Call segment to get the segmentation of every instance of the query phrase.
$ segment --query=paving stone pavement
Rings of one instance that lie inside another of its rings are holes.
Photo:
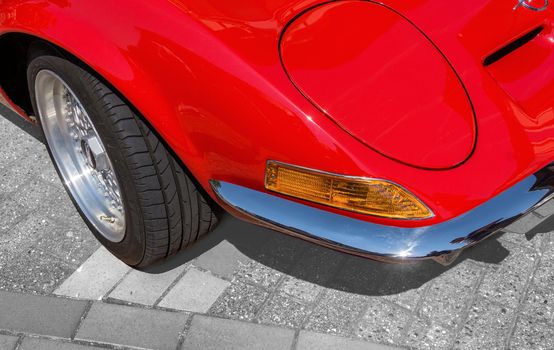
[[[0,107],[0,141],[0,328],[0,349],[85,349],[89,348],[224,349],[382,349],[403,348],[426,349],[554,349],[554,218],[545,217],[554,204],[549,203],[500,234],[463,253],[456,263],[446,268],[432,262],[403,265],[391,265],[350,256],[323,248],[224,216],[218,229],[187,251],[143,271],[133,270],[116,259],[96,242],[70,203],[41,143],[31,136],[37,133]]]

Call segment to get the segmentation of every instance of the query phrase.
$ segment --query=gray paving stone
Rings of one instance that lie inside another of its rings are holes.
[[[66,227],[83,231],[89,232],[89,230],[85,223],[78,213],[65,190],[61,190],[56,192],[54,196],[50,198],[49,205],[40,208],[41,216],[52,220],[61,224]]]
[[[3,213],[0,216],[0,232],[4,232],[11,228],[20,221],[32,211],[30,209],[20,204],[12,198],[8,197],[1,197],[0,206],[0,213]]]
[[[69,228],[63,228],[58,224],[35,213],[26,217],[11,229],[0,233],[0,274],[3,278],[13,280],[9,284],[1,283],[0,289],[14,291],[29,291],[49,293],[68,277],[73,271],[79,265],[98,247],[98,243],[88,230],[84,234],[80,234]]]
[[[100,246],[100,244],[89,230],[79,230],[69,226],[55,223],[48,229],[43,231],[37,239],[35,247],[46,252],[48,252],[58,257],[67,264],[74,265],[80,265],[96,251]],[[48,221],[52,221],[50,218]]]
[[[41,165],[41,169],[38,173],[39,178],[45,181],[44,182],[48,183],[57,188],[63,189],[63,185],[55,169],[53,164],[48,155],[46,151],[42,154],[48,160]]]
[[[289,273],[297,265],[296,263],[303,252],[313,246],[307,242],[281,234],[272,234],[266,243],[259,249],[258,253],[253,259],[267,266],[271,266],[272,268],[281,272]]]
[[[405,330],[411,314],[407,311],[401,308],[383,302],[378,299],[369,298],[369,306],[366,312],[363,316],[356,330],[356,335],[361,338],[379,343],[395,344],[399,344],[402,334]]]
[[[383,264],[379,266],[375,266],[376,271],[379,271],[379,274],[373,274],[374,281],[379,281],[379,283],[373,283],[375,292],[367,294],[374,295],[382,295],[383,298],[403,307],[411,310],[415,310],[425,292],[433,282],[425,275],[431,267],[419,264],[413,265],[399,266]]]
[[[240,252],[237,248],[227,241],[223,240],[217,245],[212,248],[201,255],[195,260],[194,264],[222,277],[231,278],[235,272],[239,269],[239,264],[241,261],[244,265],[250,259]]]
[[[554,242],[547,242],[544,252],[542,255],[541,260],[535,272],[533,280],[536,285],[542,287],[550,287],[554,285]]]
[[[0,272],[0,275],[6,277],[13,282],[12,291],[28,292],[31,291],[49,294],[68,277],[75,269],[66,265],[58,258],[49,254],[36,249],[29,249],[13,260],[4,265]]]
[[[78,324],[87,304],[86,302],[61,298],[28,295],[4,292],[0,292],[0,328],[6,330],[66,338],[70,337]]]
[[[174,309],[203,313],[207,312],[218,298],[230,284],[229,282],[191,267],[181,279],[164,298],[159,304],[159,306]]]
[[[14,350],[17,342],[18,341],[18,337],[14,336],[4,335],[0,334],[0,350]]]
[[[184,270],[188,266],[182,265],[178,267],[163,273],[156,274],[143,272],[138,270],[132,270],[110,294],[109,297],[121,300],[128,302],[146,305],[153,306],[156,302]]]
[[[427,283],[418,288],[410,289],[400,292],[389,295],[382,296],[391,302],[408,309],[413,310],[415,309],[424,293],[424,292],[427,287]]]
[[[532,212],[523,217],[517,221],[506,227],[504,230],[505,231],[523,234],[529,232],[533,228],[539,224],[545,219],[539,217]]]
[[[0,116],[0,120],[3,124],[0,124],[0,140],[4,141],[0,150],[0,164],[6,165],[10,165],[17,161],[23,155],[29,154],[37,151],[37,149],[43,152],[44,147],[41,143],[29,135],[22,131],[16,126],[7,120],[2,116]]]
[[[65,341],[54,340],[35,338],[25,337],[18,350],[38,350],[36,349],[45,350],[90,350],[94,349],[98,350],[98,347],[87,346],[69,342]]]
[[[400,348],[358,340],[325,334],[306,331],[300,331],[296,348],[298,350],[334,350],[338,349],[361,350],[387,350],[400,349]]]
[[[327,290],[325,294],[306,322],[305,329],[319,332],[343,335],[351,335],[353,332],[354,323],[358,318],[360,313],[366,308],[367,302],[366,298],[356,295],[334,290]]]
[[[464,262],[447,271],[432,282],[426,297],[421,306],[420,313],[429,319],[442,324],[452,327],[459,322],[459,318],[463,315],[464,310],[469,301],[472,297],[474,288],[480,277],[482,269],[474,264]]]
[[[3,267],[17,259],[25,252],[31,248],[41,236],[55,225],[52,222],[35,215],[30,215],[18,223],[12,228],[6,231],[0,231],[0,246],[2,250],[0,257],[0,274],[2,274]]]
[[[449,349],[455,335],[455,333],[452,329],[436,323],[426,321],[419,318],[410,323],[408,327],[407,339],[406,344],[411,347],[420,350],[444,350]]]
[[[379,295],[390,294],[389,290],[383,293],[383,289],[390,275],[394,274],[398,276],[397,281],[402,281],[412,279],[408,271],[415,269],[409,265],[406,265],[406,270],[383,263],[353,256],[342,257],[342,263],[329,281],[325,282],[324,286],[334,289],[354,294],[369,295]]]
[[[252,320],[268,296],[270,294],[263,289],[243,283],[239,281],[234,281],[228,289],[222,294],[209,311],[210,314],[223,317],[241,320]]]
[[[554,200],[550,200],[541,206],[534,211],[540,215],[547,217],[554,214]]]
[[[330,280],[337,271],[344,260],[344,254],[319,246],[312,246],[305,250],[300,256],[292,270],[291,275],[298,279],[321,285]]]
[[[518,322],[513,336],[511,340],[509,348],[512,349],[522,349],[545,350],[549,350],[554,349],[554,325],[538,321],[532,318],[521,318]]]
[[[511,245],[505,245],[510,249],[510,254],[502,263],[500,269],[492,269],[488,270],[478,292],[481,295],[513,309],[518,305],[521,294],[529,280],[537,257],[537,253],[522,247]]]
[[[11,229],[0,235],[0,244],[4,250],[17,250],[21,251],[33,245],[48,232],[56,227],[55,223],[38,215],[30,215],[19,222]]]
[[[0,291],[10,292],[17,291],[18,284],[17,284],[3,276],[0,276]]]
[[[22,206],[31,211],[36,209],[42,206],[47,206],[51,204],[48,201],[48,200],[55,197],[57,193],[61,191],[61,189],[55,187],[43,181],[39,178],[35,178],[28,183],[25,187],[12,196],[16,203]]]
[[[496,236],[498,241],[502,243],[508,242],[514,244],[529,248],[539,252],[541,245],[541,235],[536,235],[533,237],[529,237],[525,234],[516,233],[508,232],[503,233]]]
[[[272,288],[276,286],[279,279],[284,275],[280,272],[251,259],[247,264],[239,263],[240,267],[238,271],[235,275],[235,278],[251,284],[256,284],[264,288]]]
[[[287,277],[283,282],[280,287],[280,291],[304,301],[310,303],[314,301],[324,288],[321,286],[295,278],[291,277]]]
[[[109,292],[117,282],[121,280],[130,268],[122,262],[116,258],[104,248],[100,248],[87,260],[59,287],[53,293],[60,295],[86,299],[99,300]]]
[[[179,339],[179,333],[183,331],[189,315],[185,313],[171,312],[109,304],[98,302],[93,305],[77,333],[75,339],[86,341],[94,341],[108,344],[160,349],[176,349]]]
[[[554,292],[551,286],[544,287],[540,287],[534,284],[532,284],[529,289],[526,298],[522,306],[522,312],[530,318],[547,322],[554,320]]]
[[[304,320],[309,314],[310,310],[308,306],[284,294],[276,293],[272,297],[265,305],[262,310],[258,320],[262,323],[295,328],[299,328]]]
[[[292,345],[294,334],[293,330],[224,319],[195,315],[190,328],[181,349],[218,350],[220,349],[233,350],[263,349],[272,350],[290,349]]]
[[[504,349],[506,340],[509,332],[511,323],[515,315],[514,311],[510,309],[492,302],[480,297],[476,300],[469,313],[468,319],[463,328],[455,343],[455,349],[474,350],[486,349],[490,350],[497,349]]]
[[[31,180],[31,179],[35,173],[36,169],[27,161],[26,156],[13,163],[8,167],[0,169],[0,194],[8,195],[19,190],[26,185],[27,182]]]

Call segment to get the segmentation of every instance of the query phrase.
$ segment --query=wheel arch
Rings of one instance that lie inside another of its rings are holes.
[[[0,52],[10,52],[10,55],[0,55],[0,88],[13,103],[29,116],[34,114],[27,79],[27,71],[28,61],[34,50],[41,49],[45,52],[49,52],[68,60],[86,70],[100,80],[120,97],[127,105],[133,109],[136,115],[149,125],[165,145],[167,150],[173,154],[175,159],[179,160],[184,170],[201,191],[208,193],[183,159],[146,115],[139,110],[136,105],[119,88],[104,76],[118,77],[119,73],[109,70],[109,64],[100,65],[107,70],[100,69],[104,74],[95,69],[94,65],[95,59],[93,58],[88,63],[83,56],[79,57],[55,42],[36,35],[23,32],[9,32],[0,35]],[[132,69],[132,65],[128,64],[127,69],[123,69],[122,74],[126,74]],[[119,62],[127,61],[127,58],[120,57]],[[213,207],[215,202],[209,204]]]
[[[8,52],[11,54],[5,55],[0,55],[0,86],[9,99],[20,108],[28,115],[32,115],[32,108],[26,76],[26,66],[28,49],[32,41],[35,40],[32,36],[21,33],[8,33],[0,36],[0,52]]]

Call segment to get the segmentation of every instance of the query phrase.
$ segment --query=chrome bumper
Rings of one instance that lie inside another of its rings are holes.
[[[554,162],[479,206],[453,219],[434,225],[415,228],[407,228],[381,225],[363,221],[329,212],[244,187],[221,181],[211,181],[212,189],[234,214],[248,221],[336,249],[353,254],[381,260],[398,262],[423,259],[433,259],[444,265],[451,264],[462,250],[486,238],[516,221],[554,196]]]

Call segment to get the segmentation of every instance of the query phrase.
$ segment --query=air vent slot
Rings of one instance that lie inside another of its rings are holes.
[[[542,32],[544,28],[543,26],[540,26],[515,40],[504,46],[490,55],[484,59],[483,64],[485,67],[491,65],[496,62],[525,45],[535,38]]]

